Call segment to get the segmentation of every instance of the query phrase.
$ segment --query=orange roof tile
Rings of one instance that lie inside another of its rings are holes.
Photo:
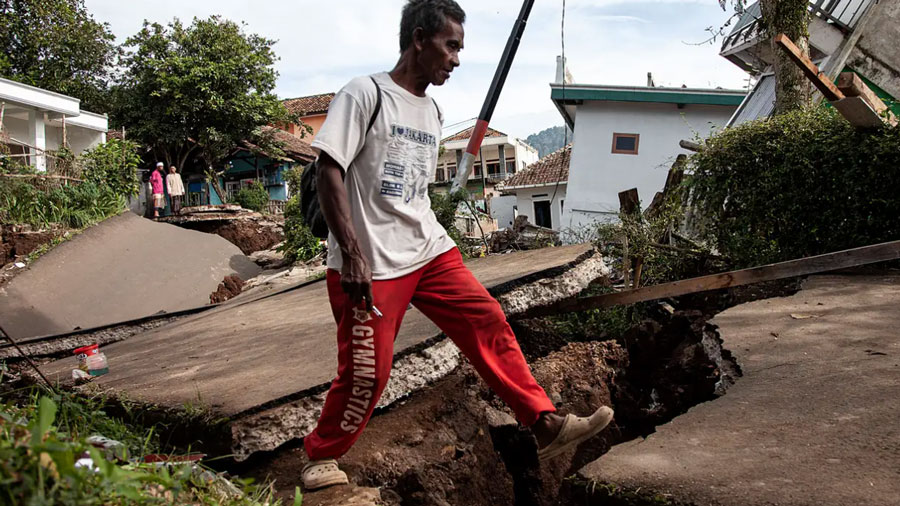
[[[517,173],[503,184],[505,189],[512,189],[519,187],[556,184],[557,182],[566,183],[568,179],[572,144],[570,144],[552,153],[551,153]]]
[[[286,108],[292,113],[302,116],[326,113],[331,102],[336,93],[324,93],[324,94],[288,99],[283,101]]]
[[[466,140],[470,138],[473,132],[475,127],[473,126],[458,133],[446,138],[442,140],[442,143],[446,142],[462,140]],[[493,129],[489,127],[486,132],[485,137],[502,137],[508,135],[504,133]]]

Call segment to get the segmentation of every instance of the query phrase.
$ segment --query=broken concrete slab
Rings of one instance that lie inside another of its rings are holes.
[[[900,430],[900,399],[893,393],[900,384],[900,345],[895,336],[900,322],[900,275],[832,275],[810,277],[802,291],[788,298],[762,300],[728,309],[713,320],[719,326],[724,348],[731,350],[743,370],[743,377],[720,399],[696,406],[646,438],[615,446],[610,452],[582,469],[578,474],[594,483],[592,490],[622,498],[666,501],[676,504],[753,505],[849,504],[878,505],[896,504],[900,493]],[[814,314],[819,318],[793,319],[790,314]]]
[[[215,416],[231,419],[232,449],[239,460],[255,451],[272,449],[311,430],[321,406],[321,397],[336,372],[335,324],[328,305],[325,284],[320,282],[300,288],[224,305],[103,349],[110,362],[110,373],[97,379],[96,384],[134,400],[172,410],[187,405],[202,406]],[[543,249],[473,260],[466,264],[508,311],[514,312],[536,304],[573,296],[609,272],[601,258],[590,245]],[[417,310],[408,311],[396,341],[394,372],[382,402],[389,403],[451,371],[459,361],[458,350],[440,337],[440,331]],[[73,366],[72,360],[61,360],[43,367],[46,373],[55,378],[67,378]]]
[[[225,276],[236,273],[248,279],[260,271],[239,249],[222,238],[144,219],[127,211],[92,227],[50,251],[0,290],[0,318],[6,331],[15,339],[69,332],[78,328],[89,328],[164,312],[171,312],[204,305]]]

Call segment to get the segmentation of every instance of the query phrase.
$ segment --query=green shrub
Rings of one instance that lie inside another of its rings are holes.
[[[292,262],[303,261],[309,261],[324,250],[324,246],[320,244],[319,239],[315,237],[304,223],[301,210],[300,194],[290,197],[285,207],[284,242],[277,250],[283,252],[286,259]]]
[[[81,228],[116,214],[126,207],[125,197],[107,186],[98,186],[90,182],[69,185],[43,190],[30,183],[0,177],[0,223],[21,223],[39,227],[55,224],[60,224],[73,228]]]
[[[100,187],[107,186],[115,193],[124,196],[136,195],[140,188],[140,183],[137,173],[137,168],[141,161],[140,157],[137,153],[137,144],[131,140],[110,139],[105,143],[97,146],[82,155],[83,167],[83,177],[86,181],[91,182]]]
[[[241,207],[255,211],[261,212],[267,207],[269,200],[269,196],[268,192],[260,182],[256,181],[241,189],[235,196],[235,200]]]
[[[225,497],[214,484],[207,481],[202,469],[186,464],[157,467],[153,464],[140,464],[138,457],[160,451],[154,429],[128,424],[103,412],[104,400],[84,398],[71,394],[35,389],[31,395],[22,400],[0,404],[0,483],[0,504],[29,504],[38,505],[71,504],[87,505],[212,504],[243,505],[273,504],[270,492],[239,483],[248,494],[243,497]],[[120,447],[108,450],[95,449],[86,439],[93,435],[101,435],[120,442]],[[84,454],[89,456],[89,466],[75,465]]]
[[[444,228],[461,250],[466,251],[462,244],[463,236],[460,230],[456,227],[455,220],[458,207],[465,197],[465,193],[460,191],[455,194],[434,192],[429,188],[429,195],[431,203],[431,208],[434,213],[437,220]]]
[[[692,194],[691,202],[700,218],[691,224],[723,254],[740,267],[801,257],[900,239],[900,194],[900,128],[887,126],[873,131],[856,130],[832,109],[812,108],[727,129],[705,141],[702,151],[691,157],[688,185]]]
[[[296,164],[283,172],[283,178],[287,185],[289,193],[288,197],[300,194],[301,182],[302,174],[304,169],[303,165]]]

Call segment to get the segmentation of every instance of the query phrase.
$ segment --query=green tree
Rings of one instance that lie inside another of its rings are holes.
[[[137,194],[141,185],[136,171],[141,161],[140,157],[137,153],[137,144],[131,140],[110,139],[105,143],[99,145],[82,155],[82,159],[84,163],[84,178],[97,185],[109,187],[115,194],[125,196]]]
[[[108,112],[108,90],[118,50],[114,43],[115,39],[107,24],[97,22],[85,8],[83,0],[0,0],[0,76],[17,81],[79,98],[83,109],[95,112]]]
[[[260,126],[293,120],[273,91],[278,76],[273,66],[277,58],[272,50],[273,40],[243,32],[245,26],[214,16],[207,19],[194,19],[190,26],[185,26],[177,19],[167,25],[145,22],[141,31],[126,41],[122,80],[115,90],[115,121],[128,128],[130,135],[152,150],[157,158],[180,169],[190,160],[198,158],[208,167],[213,167],[240,141],[251,138]]]

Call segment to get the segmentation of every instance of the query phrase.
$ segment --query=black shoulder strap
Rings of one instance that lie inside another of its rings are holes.
[[[380,87],[376,81],[371,75],[370,78],[375,86],[377,94],[377,99],[375,108],[370,119],[366,131],[366,135],[371,130],[377,117],[380,112],[382,101],[382,92]]]
[[[439,107],[434,98],[432,96],[432,101],[434,105],[438,115],[439,123],[443,124],[443,118]]]

